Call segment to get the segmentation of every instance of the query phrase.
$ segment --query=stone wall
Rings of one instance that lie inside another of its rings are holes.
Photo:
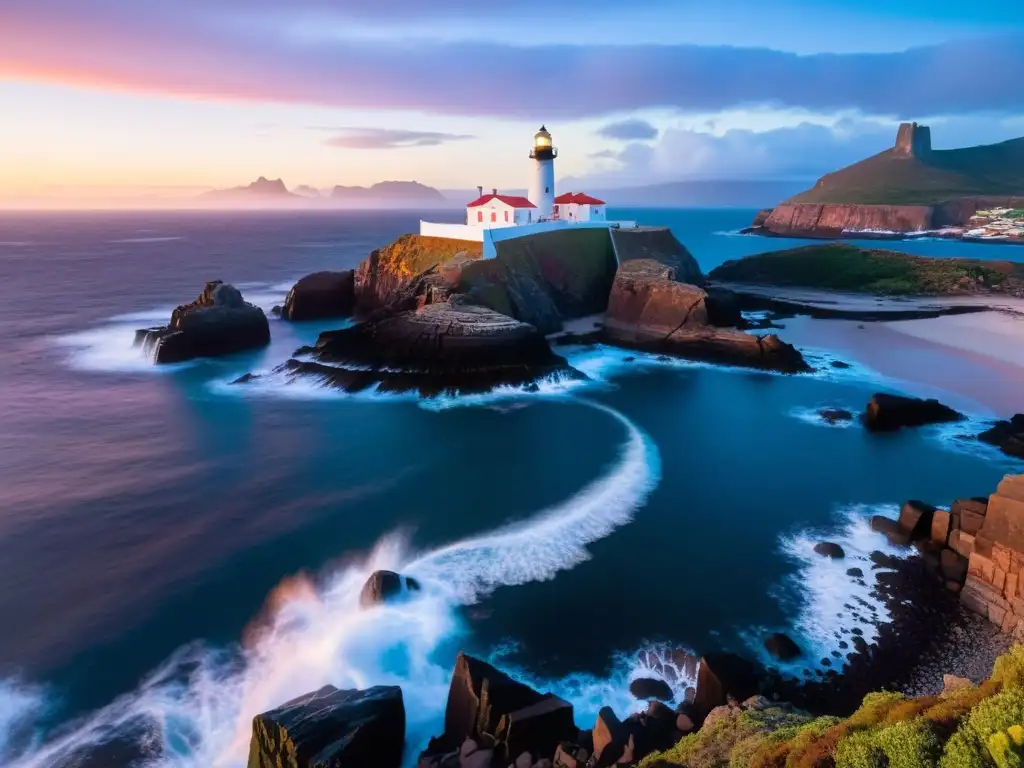
[[[1021,573],[1024,562],[1024,475],[1007,475],[985,504],[978,502],[960,511],[959,526],[950,536],[950,543],[962,555],[968,558],[968,572],[961,596],[961,604],[986,617],[1005,632],[1012,632],[1017,639],[1024,640],[1024,577]]]

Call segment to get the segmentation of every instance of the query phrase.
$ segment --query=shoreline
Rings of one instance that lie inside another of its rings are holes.
[[[803,239],[823,241],[842,240],[871,240],[883,242],[902,242],[933,239],[978,244],[1011,245],[1024,245],[1024,237],[981,237],[950,233],[939,230],[930,230],[906,232],[871,230],[798,230],[783,232],[774,232],[762,226],[751,226],[739,230],[738,234],[769,238]]]

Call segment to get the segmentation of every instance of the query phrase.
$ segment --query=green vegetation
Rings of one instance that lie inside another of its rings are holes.
[[[1024,287],[1024,264],[964,259],[922,257],[879,249],[866,249],[846,244],[826,244],[761,254],[725,263],[711,272],[710,277],[715,280],[755,284],[798,287],[888,295],[944,295],[993,290],[1001,292],[1013,292]]]
[[[991,678],[978,686],[959,689],[943,695],[909,698],[893,692],[878,692],[867,695],[860,706],[849,718],[813,717],[776,703],[762,709],[735,709],[714,715],[713,721],[664,752],[653,754],[640,763],[641,768],[660,766],[684,766],[688,768],[966,768],[1024,768],[1024,646],[1016,646],[997,661]]]
[[[1024,196],[1024,137],[996,144],[950,150],[933,151],[921,158],[900,156],[890,149],[824,176],[810,189],[792,198],[788,202],[801,203],[931,205],[960,197],[981,196]]]

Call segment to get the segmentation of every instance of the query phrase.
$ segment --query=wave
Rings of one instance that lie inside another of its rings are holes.
[[[253,715],[327,682],[342,688],[401,684],[406,704],[409,759],[413,761],[429,736],[441,730],[455,641],[465,633],[457,607],[478,601],[498,588],[551,578],[589,558],[587,546],[629,522],[660,479],[660,456],[650,439],[624,415],[601,404],[578,401],[615,418],[627,433],[617,460],[606,473],[569,500],[516,524],[412,557],[402,535],[384,537],[364,562],[351,564],[320,581],[301,576],[285,581],[269,596],[264,614],[253,621],[241,646],[222,650],[196,645],[181,649],[135,689],[48,741],[0,755],[8,768],[40,768],[64,765],[117,739],[131,740],[148,768],[232,768],[245,765]],[[384,568],[403,571],[419,578],[424,589],[408,601],[360,610],[358,593],[371,571]],[[550,683],[548,688],[574,702],[580,718],[595,716],[596,677],[587,685],[578,677]],[[624,668],[615,679],[624,680],[632,673]],[[14,744],[7,729],[0,743]],[[33,708],[46,704],[36,695]]]

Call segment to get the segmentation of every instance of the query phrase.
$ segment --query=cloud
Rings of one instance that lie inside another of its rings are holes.
[[[475,138],[470,135],[425,131],[379,128],[339,128],[340,134],[325,141],[328,146],[353,149],[383,149],[438,146],[448,142]]]
[[[645,120],[639,119],[628,119],[616,122],[610,123],[597,130],[599,135],[606,138],[616,140],[635,140],[656,139],[659,133],[658,129]]]
[[[214,0],[211,4],[166,0],[35,0],[0,7],[0,78],[59,82],[99,88],[161,93],[182,97],[305,103],[350,108],[415,110],[437,114],[482,115],[550,120],[590,117],[646,108],[672,108],[708,112],[759,105],[827,112],[846,110],[908,118],[990,110],[1007,113],[1024,111],[1024,37],[1019,34],[949,42],[900,52],[798,55],[769,49],[690,45],[542,45],[522,47],[487,40],[443,42],[380,39],[306,40],[291,32],[299,10],[270,0],[255,0],[277,23],[257,22],[244,15],[241,0]],[[501,81],[500,97],[487,97]],[[323,6],[323,0],[301,0],[307,5]],[[401,0],[386,0],[389,8]]]
[[[581,185],[631,186],[683,180],[801,180],[809,182],[827,173],[891,147],[895,139],[897,123],[864,119],[844,119],[831,126],[807,123],[765,131],[730,130],[718,135],[701,131],[673,128],[663,131],[660,140],[653,144],[636,142],[628,144],[619,151],[599,152],[601,163],[592,173],[566,181]],[[1005,119],[985,115],[952,118],[932,123],[933,140],[937,149],[1000,141],[1017,136],[1024,130],[1024,121],[1016,118]]]

